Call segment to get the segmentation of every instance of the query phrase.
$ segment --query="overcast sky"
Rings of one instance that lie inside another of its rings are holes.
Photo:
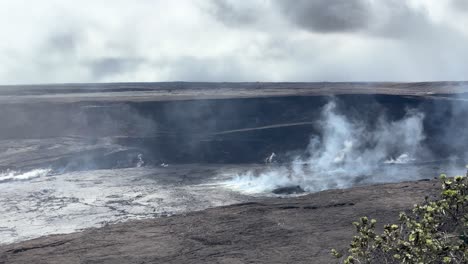
[[[468,80],[468,0],[218,0],[111,0],[28,0],[0,0],[0,84],[84,82],[161,81],[413,81]]]

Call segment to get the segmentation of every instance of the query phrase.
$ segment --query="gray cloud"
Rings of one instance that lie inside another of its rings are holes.
[[[223,23],[228,26],[245,26],[250,25],[256,22],[258,18],[256,15],[255,9],[249,8],[243,8],[236,5],[227,0],[212,0],[210,8],[208,9],[211,14],[219,21]]]
[[[119,74],[125,72],[134,70],[137,67],[145,62],[145,60],[140,58],[133,58],[111,57],[102,58],[91,61],[86,63],[86,67],[90,69],[92,76],[96,79],[100,80],[110,75]]]
[[[175,80],[198,81],[233,81],[231,82],[246,80],[250,79],[247,73],[246,72],[247,69],[241,66],[237,58],[233,57],[218,59],[200,58],[188,56],[187,57],[183,57],[169,63],[171,65],[170,70],[169,79],[173,81]]]
[[[460,25],[468,20],[460,11],[466,1],[453,0],[441,2],[437,0],[414,1],[328,0],[254,0],[246,1],[226,0],[168,1],[152,0],[135,2],[122,0],[116,0],[111,9],[104,0],[82,0],[79,5],[70,0],[46,0],[27,9],[17,0],[0,0],[0,35],[7,36],[0,44],[0,84],[21,83],[81,82],[164,81],[417,81],[465,80],[468,67],[468,30]],[[154,10],[165,10],[156,15]]]
[[[69,52],[73,52],[78,48],[78,44],[79,40],[77,35],[76,32],[57,32],[49,37],[49,38],[45,45],[47,49],[55,51]]]
[[[273,0],[285,17],[296,25],[311,32],[322,33],[345,33],[375,35],[375,36],[392,38],[411,37],[414,35],[426,34],[434,26],[430,20],[426,11],[427,10],[411,8],[408,2],[391,0],[385,1],[372,2],[368,0],[301,0],[295,1],[277,0]]]
[[[277,0],[277,3],[283,13],[293,22],[303,28],[311,31],[327,33],[328,32],[342,32],[357,31],[366,28],[368,25],[371,15],[368,2],[364,0],[336,0],[332,1],[328,0],[298,0],[294,1],[284,0]]]
[[[466,0],[452,0],[453,7],[458,10],[461,11],[468,11],[468,1]]]
[[[431,35],[437,27],[430,19],[426,10],[422,9],[415,9],[410,7],[407,2],[389,0],[384,2],[379,2],[374,8],[373,22],[374,26],[370,29],[370,33],[385,37],[394,38],[410,37],[411,38],[417,37],[423,35]]]

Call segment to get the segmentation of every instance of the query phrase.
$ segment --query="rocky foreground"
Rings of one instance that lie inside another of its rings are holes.
[[[262,198],[246,203],[150,220],[132,221],[71,234],[50,236],[0,247],[0,263],[336,263],[329,253],[331,248],[345,249],[354,235],[354,228],[351,223],[361,216],[376,218],[381,225],[396,221],[399,211],[410,209],[416,203],[423,201],[425,196],[437,195],[438,181],[432,180],[360,187],[344,190],[330,190],[299,197],[285,198]]]

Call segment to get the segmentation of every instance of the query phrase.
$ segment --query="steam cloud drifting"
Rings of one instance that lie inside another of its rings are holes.
[[[366,182],[388,182],[400,180],[398,168],[383,164],[390,163],[404,163],[416,158],[423,149],[422,142],[425,138],[423,126],[424,114],[414,110],[407,110],[406,114],[402,119],[395,121],[388,121],[385,117],[381,117],[373,128],[368,128],[365,123],[351,119],[337,111],[336,101],[330,101],[323,109],[319,123],[322,136],[312,136],[306,152],[303,156],[296,157],[289,166],[273,167],[266,171],[259,174],[251,171],[237,176],[226,184],[245,192],[259,192],[270,191],[279,187],[299,185],[307,191],[313,192],[333,188],[344,188],[349,187],[361,181]],[[384,174],[380,174],[383,170],[387,170]],[[392,178],[382,178],[383,175]],[[404,177],[408,177],[407,172]]]

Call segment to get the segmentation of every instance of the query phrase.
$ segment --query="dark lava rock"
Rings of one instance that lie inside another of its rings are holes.
[[[277,188],[272,191],[275,194],[280,194],[284,195],[295,194],[304,193],[305,191],[305,190],[301,188],[301,187],[297,185],[298,186],[293,186],[281,187]]]
[[[255,199],[246,203],[208,209],[201,211],[153,219],[133,221],[110,225],[100,228],[92,228],[76,233],[50,236],[14,244],[0,246],[0,263],[16,264],[31,263],[60,263],[83,264],[100,263],[104,264],[125,263],[232,263],[337,263],[330,253],[332,247],[344,253],[355,233],[352,222],[362,216],[367,216],[377,219],[380,224],[398,221],[398,212],[412,208],[413,204],[424,201],[424,197],[436,194],[440,188],[437,180],[358,187],[346,190],[330,190],[302,196],[282,199],[272,198]]]

